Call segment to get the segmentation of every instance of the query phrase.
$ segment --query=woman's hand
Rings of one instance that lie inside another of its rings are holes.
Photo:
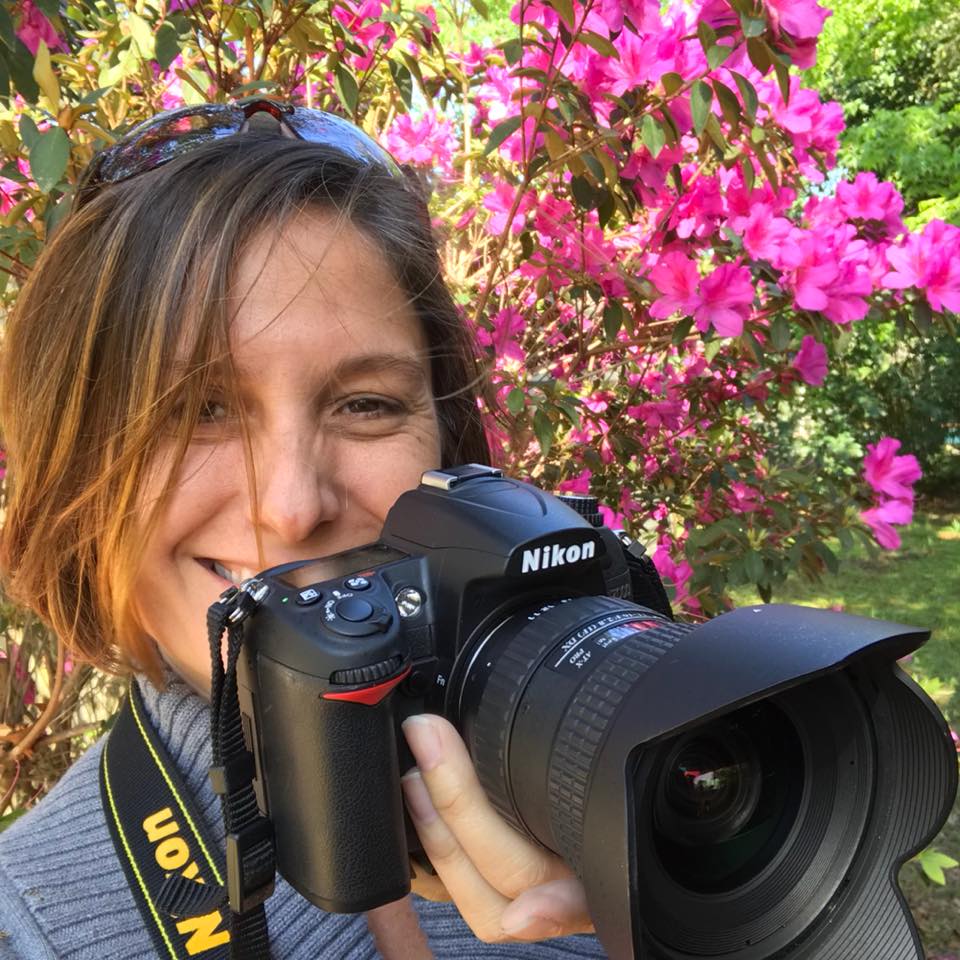
[[[406,802],[424,849],[443,884],[432,878],[414,880],[414,891],[430,899],[452,899],[476,936],[484,942],[529,941],[593,931],[583,887],[563,860],[516,832],[491,806],[477,778],[465,746],[454,727],[442,717],[425,714],[409,718],[402,727],[418,765],[402,781]]]

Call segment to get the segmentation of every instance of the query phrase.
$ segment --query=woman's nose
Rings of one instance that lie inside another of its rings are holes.
[[[275,534],[284,543],[299,543],[307,540],[320,525],[334,521],[339,516],[343,498],[337,482],[337,471],[332,452],[325,457],[324,445],[317,442],[315,433],[278,438],[263,447],[259,455],[256,481],[259,517],[250,521]]]

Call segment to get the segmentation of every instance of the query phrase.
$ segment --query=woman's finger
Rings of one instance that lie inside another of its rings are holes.
[[[575,879],[561,879],[525,891],[506,907],[501,917],[501,926],[505,932],[519,940],[538,940],[555,936],[594,932],[594,926],[588,910],[585,891],[581,883]]]
[[[511,901],[525,890],[558,879],[571,878],[572,872],[561,859],[520,834],[507,823],[492,806],[479,782],[465,746],[455,728],[441,716],[417,715],[404,722],[404,730],[433,806],[466,856],[490,885]],[[431,860],[439,871],[439,866],[431,855]]]
[[[497,891],[478,870],[432,803],[426,786],[418,770],[414,768],[403,777],[401,782],[407,806],[424,850],[464,919],[478,938],[486,942],[499,942],[511,938],[502,929],[500,919],[510,900]]]

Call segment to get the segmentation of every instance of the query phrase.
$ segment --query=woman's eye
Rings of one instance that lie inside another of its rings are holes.
[[[349,399],[341,405],[340,410],[348,415],[364,419],[369,419],[394,415],[400,412],[401,408],[399,404],[381,397],[364,396]]]
[[[228,410],[224,402],[214,399],[210,399],[204,401],[201,405],[198,418],[200,423],[220,423],[226,420],[228,416]]]

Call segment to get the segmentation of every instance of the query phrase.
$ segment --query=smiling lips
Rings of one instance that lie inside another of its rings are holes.
[[[256,573],[254,569],[243,566],[235,568],[231,568],[215,560],[207,558],[197,558],[199,563],[206,568],[210,570],[223,579],[227,580],[235,585],[239,586],[245,581],[254,577]]]

